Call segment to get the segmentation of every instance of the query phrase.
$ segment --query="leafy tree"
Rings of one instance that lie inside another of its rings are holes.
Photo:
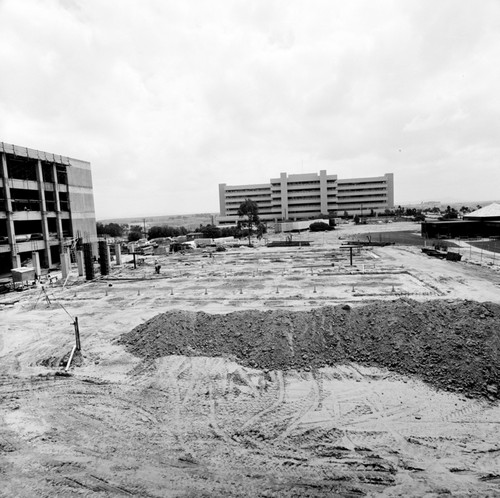
[[[167,237],[176,237],[181,235],[185,235],[189,232],[185,227],[181,226],[182,227],[174,227],[167,225],[163,225],[161,226],[152,226],[148,231],[148,239],[160,238]]]
[[[458,218],[458,213],[456,209],[455,208],[451,208],[451,206],[447,206],[445,213],[442,218],[445,219],[454,219]]]
[[[416,216],[417,214],[417,209],[415,208],[406,208],[404,212],[405,216]]]
[[[248,198],[243,202],[241,203],[238,209],[238,216],[243,219],[238,221],[238,225],[240,229],[244,229],[248,230],[248,241],[249,247],[251,244],[251,236],[253,232],[253,227],[260,225],[260,218],[258,213],[259,209],[257,203]]]
[[[96,222],[97,235],[108,235],[112,237],[121,237],[123,234],[123,226],[115,223],[104,224],[100,222]]]
[[[148,239],[153,239],[157,238],[168,237],[164,233],[163,227],[159,226],[153,226],[149,228],[148,233]]]
[[[200,225],[200,227],[195,230],[202,233],[204,238],[217,238],[221,237],[221,229],[216,226],[211,224],[207,224],[206,226]]]
[[[130,227],[130,232],[129,230],[128,238],[129,242],[134,242],[142,238],[142,227],[138,225],[134,225]]]
[[[265,223],[259,223],[256,228],[257,230],[257,236],[258,240],[261,240],[263,236],[263,235],[267,233],[267,227]]]
[[[233,236],[234,237],[238,237],[239,235],[239,231],[238,227],[222,227],[221,230],[221,237],[229,237]]]

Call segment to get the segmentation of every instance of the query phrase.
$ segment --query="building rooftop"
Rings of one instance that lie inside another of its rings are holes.
[[[488,218],[500,218],[500,203],[493,203],[481,208],[468,214],[464,215],[464,219],[479,218],[485,219]]]
[[[37,150],[26,147],[23,147],[3,142],[0,142],[0,152],[3,152],[17,156],[38,159],[44,160],[61,164],[70,165],[70,158],[65,156],[60,155]]]

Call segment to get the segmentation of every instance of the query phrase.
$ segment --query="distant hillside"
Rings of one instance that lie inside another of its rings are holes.
[[[474,210],[479,205],[483,207],[495,202],[500,202],[500,201],[496,200],[490,200],[486,201],[464,201],[456,202],[434,201],[424,201],[420,203],[401,203],[400,205],[404,207],[417,208],[423,209],[428,208],[436,207],[440,208],[444,210],[448,206],[449,206],[458,210],[463,206],[466,206]]]
[[[166,215],[145,217],[123,218],[115,218],[99,220],[98,221],[106,224],[111,222],[115,223],[133,225],[142,225],[145,223],[147,227],[158,225],[183,226],[189,229],[197,228],[201,224],[205,225],[212,223],[212,219],[216,224],[219,213],[195,213],[197,214],[173,215]]]

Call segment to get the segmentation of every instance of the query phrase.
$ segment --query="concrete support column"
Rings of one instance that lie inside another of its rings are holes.
[[[38,251],[33,251],[32,254],[32,266],[34,267],[36,275],[39,277],[40,277],[41,273],[40,256]]]
[[[60,252],[60,265],[62,273],[62,279],[66,279],[69,274],[71,266],[70,267],[69,260],[69,256],[66,250],[64,250]]]
[[[5,152],[1,154],[1,160],[0,175],[3,182],[5,197],[5,206],[6,218],[7,234],[11,250],[11,263],[13,268],[20,267],[21,265],[20,258],[17,251],[16,237],[13,218],[12,205],[12,201],[8,176],[7,160]]]
[[[326,170],[320,170],[320,207],[322,215],[328,215],[328,198],[327,183],[327,179]]]
[[[287,174],[285,173],[280,173],[281,207],[281,216],[283,220],[286,220],[289,216],[288,201]]]
[[[11,252],[11,262],[12,268],[17,268],[21,267],[21,259],[19,254],[12,254]]]
[[[54,191],[56,218],[57,232],[60,243],[62,248],[63,235],[62,224],[60,201],[59,192],[59,186],[57,178],[57,170],[56,165],[54,162],[52,166],[53,170]]]
[[[47,213],[44,183],[42,166],[40,160],[38,160],[36,170],[39,195],[41,216],[42,226],[42,230],[45,247],[44,260],[44,265],[49,268],[51,267],[52,263],[50,249],[50,237],[49,233]]]
[[[84,256],[83,251],[77,251],[76,255],[77,259],[78,274],[79,276],[83,276],[84,274]]]
[[[93,258],[92,243],[84,243],[83,247],[84,257],[84,264],[85,268],[86,280],[93,280],[95,276],[95,271],[93,262]]]
[[[99,256],[101,272],[101,275],[108,275],[110,270],[110,252],[109,247],[105,241],[99,241],[98,245],[99,251]]]
[[[384,175],[386,179],[386,186],[387,204],[387,208],[391,209],[394,208],[394,177],[393,173],[387,173]]]
[[[121,245],[119,244],[115,244],[115,251],[116,265],[122,265],[121,250]]]

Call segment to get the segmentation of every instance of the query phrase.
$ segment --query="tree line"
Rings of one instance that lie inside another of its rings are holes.
[[[266,224],[261,221],[257,202],[247,199],[240,204],[238,211],[239,219],[236,226],[220,227],[213,224],[201,225],[193,231],[201,234],[203,238],[210,238],[215,239],[223,237],[248,238],[250,245],[252,235],[256,235],[260,239],[267,231]],[[132,225],[113,223],[105,224],[97,222],[96,227],[98,236],[107,236],[119,238],[125,237],[130,241],[136,241],[142,238],[152,239],[183,236],[188,234],[188,229],[183,226],[178,227],[166,225],[149,227],[146,234],[140,225]],[[406,208],[399,205],[393,209],[386,209],[382,216],[411,217],[416,221],[424,221],[426,212],[440,214],[442,219],[456,219],[460,214],[465,214],[474,210],[467,206],[463,206],[458,210],[448,205],[444,212],[438,207],[420,209],[414,208]],[[317,223],[312,229],[316,231],[332,229],[332,223]],[[354,219],[356,223],[360,223],[360,216],[355,214]],[[375,216],[373,209],[366,216]],[[350,217],[345,211],[343,217]],[[474,209],[480,209],[481,205],[477,205]]]

